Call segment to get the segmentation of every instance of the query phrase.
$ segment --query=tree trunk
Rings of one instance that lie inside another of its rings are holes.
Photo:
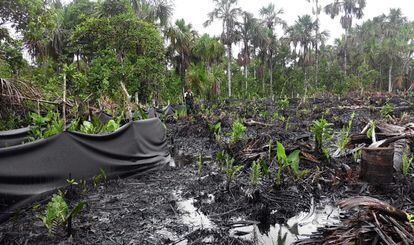
[[[265,64],[263,64],[261,69],[262,73],[261,71],[262,75],[261,73],[262,77],[262,87],[263,97],[265,94]]]
[[[391,64],[389,68],[388,77],[388,92],[391,93],[392,91],[392,73],[393,65]]]
[[[228,96],[230,97],[232,96],[231,79],[232,78],[231,71],[231,67],[232,51],[232,45],[230,44],[228,44],[228,61],[227,68],[228,84]]]
[[[272,97],[273,93],[273,67],[272,56],[272,52],[270,55],[269,66],[269,70],[270,86],[270,94]]]
[[[185,90],[185,71],[184,58],[184,54],[181,54],[181,58],[180,71],[181,75],[180,73],[181,78],[182,86]]]
[[[346,28],[345,33],[345,39],[344,54],[344,73],[346,77],[347,74],[347,45],[348,35],[348,31]]]
[[[315,56],[316,61],[315,74],[315,86],[318,86],[318,82],[319,64],[319,48],[318,44],[319,38],[319,26],[317,26],[316,31],[316,39],[315,52],[316,58]],[[319,3],[318,5],[318,0],[316,0],[315,3],[315,10],[316,20],[319,25],[319,14],[318,9]]]
[[[248,71],[247,66],[246,64],[244,70],[245,68],[245,89],[247,93],[248,87]]]

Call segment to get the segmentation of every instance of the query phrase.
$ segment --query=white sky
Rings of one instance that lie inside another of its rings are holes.
[[[184,18],[187,23],[192,23],[194,29],[196,29],[200,34],[207,33],[211,35],[219,35],[221,32],[221,27],[219,22],[215,23],[210,27],[204,28],[203,25],[207,18],[207,13],[214,9],[214,3],[210,0],[175,0],[174,19]],[[298,16],[306,14],[312,15],[312,4],[304,0],[239,0],[239,6],[244,10],[251,12],[257,17],[259,17],[259,9],[264,6],[266,6],[270,3],[274,3],[277,9],[282,8],[284,11],[282,18],[290,25],[294,23]],[[403,14],[411,20],[414,20],[414,0],[367,0],[367,5],[364,11],[364,16],[362,20],[369,19],[384,13],[387,14],[390,8],[401,8]],[[330,38],[329,43],[332,43],[334,39],[339,37],[343,32],[340,23],[339,17],[332,19],[322,11],[320,18],[321,18],[321,30],[328,30],[330,34]],[[332,0],[319,0],[322,7],[334,1]],[[361,21],[354,21],[354,24],[363,22]]]

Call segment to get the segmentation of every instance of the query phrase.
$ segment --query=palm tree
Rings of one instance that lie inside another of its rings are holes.
[[[262,16],[264,24],[267,28],[267,51],[268,61],[269,75],[270,83],[271,95],[273,95],[273,57],[276,52],[275,48],[277,47],[277,41],[276,36],[274,32],[274,28],[278,25],[286,26],[286,23],[278,16],[283,14],[283,9],[276,10],[275,5],[272,3],[265,7],[260,8],[260,15]]]
[[[344,69],[345,75],[347,72],[347,42],[348,34],[352,26],[353,16],[360,20],[363,16],[363,10],[366,5],[366,0],[334,0],[334,2],[325,6],[325,13],[329,15],[333,19],[338,15],[342,14],[340,22],[342,27],[345,31],[345,43],[344,64]]]
[[[215,38],[211,38],[208,34],[204,34],[203,36],[198,39],[194,47],[193,54],[198,58],[206,65],[205,69],[207,72],[207,80],[209,80],[211,84],[212,90],[212,94],[219,95],[221,85],[219,80],[215,79],[213,66],[220,61],[225,53],[225,48],[221,42]]]
[[[175,58],[177,65],[176,67],[180,76],[182,82],[182,86],[185,87],[185,83],[186,71],[190,63],[190,57],[194,44],[195,40],[198,35],[195,30],[193,30],[191,24],[186,24],[183,19],[180,19],[175,22],[175,26],[169,27],[166,31],[166,35],[169,41],[170,41],[169,50],[172,56]]]
[[[239,55],[239,62],[243,67],[243,71],[245,79],[245,88],[247,91],[248,87],[248,66],[250,63],[250,56],[251,50],[250,43],[255,37],[256,31],[259,26],[259,22],[255,17],[254,19],[253,14],[250,13],[245,11],[242,14],[242,23],[240,23],[240,36],[243,43],[243,47],[240,54]]]
[[[173,4],[168,0],[130,0],[132,7],[138,18],[143,19],[150,22],[155,23],[162,27],[166,27],[170,18],[173,14]]]
[[[213,0],[215,4],[215,9],[208,14],[208,20],[204,24],[204,26],[209,26],[214,20],[218,19],[222,20],[222,36],[221,38],[223,42],[227,47],[227,66],[228,88],[228,94],[230,98],[232,94],[232,85],[231,81],[232,77],[231,71],[232,53],[232,44],[238,41],[237,20],[241,12],[241,8],[236,8],[235,5],[237,5],[237,0]]]
[[[215,38],[210,37],[208,34],[205,34],[199,38],[196,42],[193,52],[196,56],[204,62],[206,66],[206,70],[211,73],[211,67],[220,60],[225,52],[225,49],[223,45]]]
[[[307,67],[311,62],[311,52],[310,52],[312,48],[316,42],[316,37],[313,33],[317,26],[317,22],[312,20],[312,17],[309,15],[303,15],[305,16],[300,16],[293,26],[286,31],[289,33],[289,38],[291,42],[295,48],[295,51],[299,46],[299,54],[300,58],[299,59],[298,64],[302,66],[303,71],[305,79],[305,94],[307,90]]]
[[[320,36],[319,38],[319,33],[320,25],[319,27],[320,21],[319,16],[321,12],[321,5],[319,4],[319,0],[305,0],[308,2],[313,2],[314,4],[314,6],[312,8],[312,12],[315,17],[315,20],[317,24],[315,31],[316,33],[315,52],[315,83],[317,86],[318,82],[319,64],[319,41],[321,38]]]

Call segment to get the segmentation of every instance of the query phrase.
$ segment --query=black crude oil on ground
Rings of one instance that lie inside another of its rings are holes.
[[[51,236],[39,218],[47,200],[33,204],[21,210],[0,226],[0,244],[290,244],[294,243],[303,244],[340,244],[344,242],[366,244],[392,244],[391,241],[408,244],[414,240],[412,231],[407,234],[410,224],[400,215],[402,211],[409,213],[414,213],[414,179],[412,175],[403,176],[395,172],[393,182],[385,184],[372,184],[361,181],[359,160],[351,153],[356,145],[348,145],[349,152],[333,157],[335,148],[330,146],[330,159],[314,151],[315,143],[310,128],[313,122],[323,117],[332,124],[333,132],[338,132],[347,124],[354,113],[352,133],[358,135],[371,120],[402,126],[414,121],[414,97],[386,97],[378,95],[367,98],[342,98],[310,99],[306,101],[291,100],[285,105],[271,101],[232,101],[200,106],[196,115],[164,118],[168,133],[172,162],[161,170],[131,178],[106,180],[96,187],[90,185],[84,190],[74,190],[68,203],[73,204],[80,200],[86,201],[87,206],[73,222],[74,233],[68,238],[63,230]],[[300,149],[300,169],[309,171],[301,178],[296,178],[288,171],[284,172],[280,184],[275,181],[278,168],[276,142],[283,143],[288,154]],[[219,156],[223,151],[234,160],[234,166],[243,166],[234,180],[229,184]],[[268,176],[262,175],[257,184],[252,185],[251,174],[252,164],[261,160],[270,168]],[[236,142],[231,142],[232,125],[239,119],[246,127],[246,134]],[[386,102],[394,106],[392,114],[385,116],[381,112]],[[384,211],[384,205],[389,205],[398,211],[394,212]],[[360,196],[374,198],[365,200],[346,199]],[[368,207],[357,214],[356,207]],[[213,126],[220,122],[220,130],[214,130]]]

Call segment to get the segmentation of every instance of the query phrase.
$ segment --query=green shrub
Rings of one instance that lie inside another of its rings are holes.
[[[50,111],[45,117],[35,113],[31,113],[30,115],[32,120],[33,126],[31,130],[31,135],[30,139],[33,141],[36,140],[50,137],[58,134],[63,132],[64,130],[64,121],[59,118],[59,114],[55,112]]]

